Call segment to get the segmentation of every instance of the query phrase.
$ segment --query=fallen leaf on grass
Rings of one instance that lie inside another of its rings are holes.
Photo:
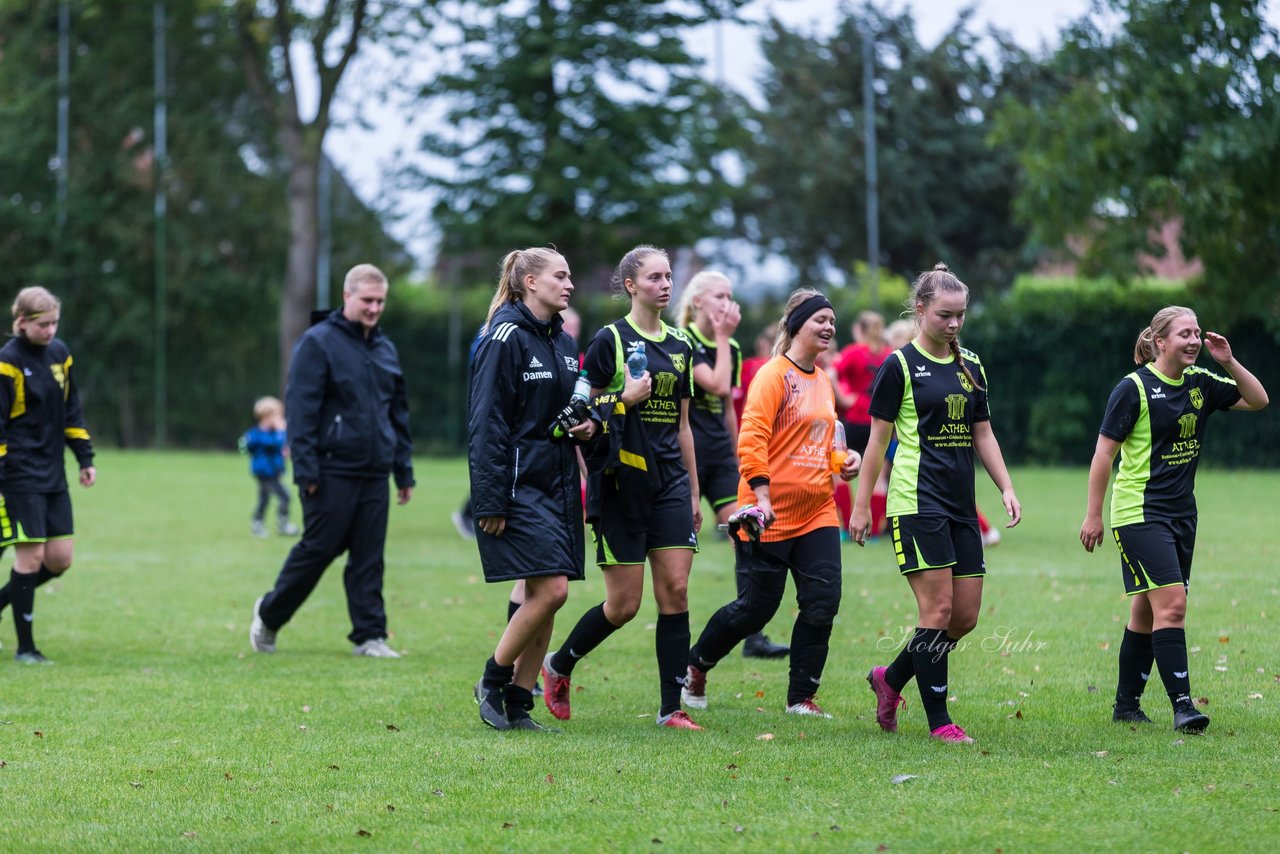
[[[1216,784],[1206,784],[1203,789],[1207,792],[1212,792],[1216,791]]]
[[[1215,665],[1214,670],[1220,672],[1228,672],[1228,667],[1221,665]]]
[[[1172,744],[1175,746],[1181,746],[1185,744],[1185,740],[1180,738],[1173,741]]]
[[[1199,706],[1207,706],[1210,702],[1207,697],[1196,697],[1195,700],[1195,704]]]
[[[725,767],[729,770],[735,770],[739,768],[740,767],[736,764],[730,763]]]
[[[655,837],[651,839],[651,843],[656,844],[663,844],[663,840],[659,838]]]
[[[554,784],[554,778],[552,774],[548,773],[545,778],[545,782],[549,784]]]
[[[839,825],[832,824],[829,828],[829,830],[834,831],[838,831],[841,829]]]
[[[130,782],[129,785],[135,788],[140,788],[144,785],[143,784],[142,782]]]
[[[756,740],[769,741],[774,739],[774,735],[771,733],[763,733],[757,736],[756,735]]]
[[[514,823],[504,821],[502,825],[502,829],[510,829],[514,827]]]
[[[233,775],[232,774],[228,772],[224,772],[224,778],[229,781],[233,779]]]
[[[193,839],[197,837],[197,832],[193,831],[186,831],[181,834],[184,838]]]
[[[391,804],[387,804],[386,807],[387,812],[393,812],[395,811],[395,807]]]
[[[439,789],[434,789],[431,794],[438,797],[444,797],[445,793]]]
[[[757,690],[754,696],[757,698],[762,698],[765,696],[765,692],[762,690]]]
[[[305,705],[301,707],[301,711],[304,713],[309,713],[312,709],[312,707],[308,705]]]
[[[1230,637],[1225,635],[1218,638],[1219,642],[1223,644],[1226,644],[1230,642]]]
[[[1110,647],[1110,642],[1103,642],[1100,646],[1101,651],[1108,651]]]
[[[0,768],[4,768],[8,764],[4,760],[0,760]]]
[[[1086,687],[1088,693],[1098,693],[1098,688],[1094,685],[1090,685]]]
[[[918,778],[918,775],[910,774],[899,774],[893,776],[891,779],[891,783],[895,785],[900,785],[910,780]]]
[[[744,827],[740,825],[735,825],[734,830],[737,833],[743,833],[744,831]]]
[[[387,724],[386,727],[387,730],[393,732],[398,732],[401,730],[393,724]]]
[[[1248,695],[1248,699],[1264,699],[1263,695],[1260,693],[1252,693]],[[2,767],[2,763],[0,763],[0,767]]]
[[[364,829],[358,829],[355,835],[359,837],[366,838],[371,838],[372,833]]]
[[[307,731],[307,726],[305,725],[300,725],[299,728],[300,731]]]
[[[1096,757],[1101,758],[1107,756],[1110,752],[1106,750],[1102,750],[1100,751],[1095,751],[1091,754]]]
[[[340,770],[340,766],[339,766],[335,764],[331,764],[327,766],[328,770]]]
[[[757,712],[761,713],[765,712],[765,708],[757,706],[756,709]]]
[[[44,733],[41,731],[35,731],[34,730],[33,735],[38,738],[43,738]]]

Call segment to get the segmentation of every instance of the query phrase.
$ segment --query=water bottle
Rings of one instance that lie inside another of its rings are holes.
[[[585,368],[580,373],[576,381],[569,403],[554,416],[551,429],[551,435],[558,438],[563,436],[570,429],[582,423],[586,418],[590,417],[590,385]]]
[[[635,349],[631,352],[626,361],[628,372],[631,378],[635,379],[641,377],[647,369],[648,363],[645,341],[640,341],[635,344]]]
[[[830,455],[830,466],[833,474],[839,475],[849,454],[844,426],[841,421],[836,420]]]

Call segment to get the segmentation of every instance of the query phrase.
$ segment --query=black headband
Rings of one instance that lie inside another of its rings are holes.
[[[789,336],[794,337],[800,329],[814,314],[825,308],[834,310],[829,300],[823,294],[815,294],[795,308],[785,319],[785,328]]]

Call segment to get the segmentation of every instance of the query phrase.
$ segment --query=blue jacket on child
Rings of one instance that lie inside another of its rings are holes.
[[[286,443],[286,430],[267,430],[255,425],[245,433],[242,439],[243,448],[251,455],[251,472],[255,477],[266,478],[276,478],[282,475],[285,469],[283,450]]]

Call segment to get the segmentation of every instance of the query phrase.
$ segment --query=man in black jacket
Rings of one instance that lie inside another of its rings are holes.
[[[389,502],[387,475],[394,475],[399,505],[408,503],[414,485],[407,401],[396,348],[378,327],[389,286],[383,273],[370,264],[355,266],[345,277],[342,305],[300,337],[293,353],[286,390],[287,433],[304,517],[304,533],[287,557],[272,590],[255,603],[250,633],[251,646],[258,652],[275,652],[276,633],[294,616],[331,562],[344,551],[349,552],[344,578],[356,655],[385,658],[400,657],[387,643],[386,618],[382,595],[383,557]]]

